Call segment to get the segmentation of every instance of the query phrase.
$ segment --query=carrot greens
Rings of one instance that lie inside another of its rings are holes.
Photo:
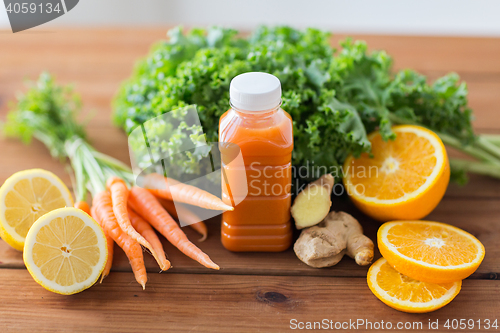
[[[3,134],[9,137],[21,138],[27,144],[34,138],[42,142],[49,150],[52,156],[64,160],[68,158],[74,173],[74,189],[77,202],[85,201],[88,189],[94,194],[105,189],[105,183],[107,178],[112,175],[118,176],[128,181],[132,181],[132,175],[129,167],[120,161],[99,152],[92,147],[88,140],[82,122],[78,120],[81,106],[80,97],[73,90],[71,86],[64,86],[58,85],[49,73],[42,73],[37,82],[29,82],[29,89],[24,93],[19,95],[17,102],[7,116],[7,120],[2,126]]]

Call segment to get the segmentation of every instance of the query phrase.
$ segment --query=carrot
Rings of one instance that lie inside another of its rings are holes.
[[[103,279],[107,277],[109,275],[112,265],[114,249],[114,242],[113,240],[105,230],[104,231],[105,235],[107,244],[108,255],[106,264],[104,269],[101,275],[101,278],[100,283],[102,283]],[[100,220],[95,211],[95,207],[92,207],[91,211],[91,215],[98,223],[104,230],[102,221]]]
[[[144,182],[143,187],[147,189],[156,196],[166,199],[171,200],[175,197],[176,200],[180,202],[189,204],[203,208],[215,210],[232,211],[234,208],[226,204],[218,197],[208,192],[191,185],[185,184],[170,178],[168,180],[168,184],[166,178],[155,172],[144,177]],[[176,185],[171,187],[167,184]]]
[[[201,222],[194,223],[189,225],[192,229],[199,233],[202,237],[197,241],[202,242],[206,240],[208,236],[208,232],[206,224],[204,222],[200,221]]]
[[[83,211],[89,215],[91,215],[91,213],[89,205],[84,201],[77,201],[74,205],[74,207],[79,209]]]
[[[108,189],[111,193],[113,210],[114,214],[121,229],[134,240],[149,250],[162,270],[167,270],[170,266],[164,266],[165,262],[161,260],[151,244],[139,233],[134,229],[129,218],[127,208],[127,204],[129,193],[127,186],[123,180],[115,176],[109,178],[106,184]]]
[[[176,219],[179,220],[179,215],[177,211],[183,216],[183,221],[202,236],[198,241],[203,242],[207,237],[208,233],[206,224],[202,221],[200,217],[190,210],[184,207],[180,204],[176,205],[172,201],[161,198],[157,198],[161,205],[166,209],[168,213]]]
[[[170,263],[167,259],[162,245],[156,233],[153,229],[150,224],[146,222],[143,218],[136,213],[128,206],[128,211],[129,217],[133,227],[145,238],[148,240],[158,254],[162,262],[163,267],[167,267],[164,271],[171,267]]]
[[[145,219],[156,229],[169,240],[168,241],[186,255],[208,268],[219,269],[219,266],[212,262],[208,255],[202,251],[192,243],[188,239],[184,233],[173,219],[165,210],[151,193],[145,189],[134,186],[130,191],[129,204],[135,211]]]
[[[112,199],[108,191],[103,191],[94,196],[93,200],[93,204],[97,218],[101,221],[104,229],[109,235],[124,251],[128,258],[135,276],[136,281],[145,289],[145,285],[147,281],[147,274],[144,262],[143,253],[140,244],[135,241],[121,229],[113,212]]]

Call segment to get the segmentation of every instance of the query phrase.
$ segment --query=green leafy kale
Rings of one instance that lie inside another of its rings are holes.
[[[349,154],[359,155],[370,150],[367,133],[378,129],[386,140],[395,138],[390,126],[396,123],[419,124],[437,132],[446,143],[470,153],[483,161],[499,161],[498,147],[490,142],[479,144],[471,126],[472,112],[467,104],[467,88],[465,83],[460,83],[457,74],[448,74],[430,85],[424,76],[411,70],[395,73],[391,72],[392,58],[383,51],[368,52],[366,42],[347,39],[341,42],[339,52],[331,46],[329,34],[316,29],[297,30],[289,27],[260,27],[248,38],[240,37],[235,30],[215,27],[206,30],[194,29],[185,34],[179,27],[168,32],[170,38],[155,45],[148,56],[138,63],[131,78],[124,82],[114,102],[114,121],[128,133],[139,125],[152,118],[171,110],[189,105],[196,105],[208,141],[217,141],[219,117],[229,108],[229,85],[232,78],[244,72],[259,71],[271,73],[281,80],[283,92],[283,108],[292,116],[294,124],[294,140],[293,165],[309,167],[309,178],[320,176],[312,170],[330,170],[341,165]],[[467,166],[462,164],[453,174],[462,179]]]

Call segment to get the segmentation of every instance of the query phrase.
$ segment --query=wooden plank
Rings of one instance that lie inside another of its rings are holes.
[[[446,194],[446,198],[456,197],[467,198],[485,199],[489,198],[492,199],[496,198],[500,198],[500,180],[490,177],[471,174],[469,176],[469,180],[467,184],[462,186],[454,183],[451,183],[448,187]]]
[[[384,320],[395,325],[399,322],[422,322],[423,331],[427,331],[428,322],[439,320],[441,332],[446,319],[495,320],[500,312],[500,281],[464,281],[461,293],[449,305],[435,312],[419,315],[403,313],[387,307],[373,296],[367,286],[365,278],[292,277],[191,275],[179,274],[151,275],[145,291],[135,282],[132,273],[114,273],[102,284],[76,295],[64,296],[51,293],[36,284],[26,271],[3,269],[0,278],[0,291],[2,295],[0,325],[3,332],[54,331],[69,332],[135,332],[139,331],[206,332],[280,332],[289,331],[292,318],[301,322],[329,320],[341,322],[363,320],[372,322]],[[370,331],[364,326],[360,326],[359,331]],[[477,327],[469,332],[478,331]]]
[[[493,130],[498,134],[500,129],[500,97],[498,93],[500,89],[500,78],[494,82],[492,81],[478,82],[468,81],[469,95],[468,97],[469,101],[469,105],[474,112],[474,119],[473,124],[476,129],[479,129],[479,132],[487,132]]]
[[[338,45],[338,41],[348,36],[352,36],[353,39],[358,39],[366,41],[370,49],[375,50],[385,50],[395,61],[395,69],[411,68],[419,71],[460,72],[480,73],[488,76],[500,73],[500,60],[497,55],[500,53],[500,40],[496,38],[459,37],[403,36],[363,35],[352,35],[341,34],[333,36],[332,41],[333,45]]]
[[[0,55],[0,59],[9,59],[12,64],[25,65],[23,56],[35,56],[43,61],[49,59],[64,60],[64,54],[68,52],[74,53],[78,60],[89,66],[106,58],[111,65],[126,61],[127,57],[158,40],[164,39],[168,27],[156,28],[124,28],[116,29],[110,28],[88,29],[62,29],[43,32],[29,32],[13,34],[7,33],[0,33],[0,39],[5,49],[13,51]],[[331,45],[338,46],[338,41],[348,36],[366,41],[371,49],[380,49],[385,50],[396,59],[396,68],[412,68],[420,70],[472,72],[488,74],[500,72],[500,61],[496,55],[500,53],[499,38],[457,37],[405,36],[342,34],[334,34]],[[19,54],[18,58],[8,57],[15,52]],[[137,45],[139,50],[129,46]],[[119,52],[123,57],[115,57]],[[32,50],[41,51],[33,54]]]
[[[321,269],[310,268],[297,259],[292,249],[279,253],[274,253],[269,261],[269,253],[232,253],[223,248],[220,241],[220,223],[218,217],[207,222],[209,229],[209,237],[203,244],[196,241],[199,237],[191,228],[183,228],[189,238],[213,259],[221,267],[220,271],[209,270],[184,255],[161,237],[166,252],[173,266],[172,273],[220,274],[296,276],[362,277],[366,276],[368,268],[356,265],[354,261],[346,256],[340,263],[333,267]],[[484,244],[486,251],[486,256],[478,271],[470,277],[474,279],[499,279],[500,273],[500,263],[497,259],[500,255],[500,245],[497,238],[500,233],[500,225],[498,219],[500,208],[496,200],[485,199],[479,200],[456,198],[451,198],[443,201],[438,207],[427,219],[451,224],[459,227],[473,234]],[[354,215],[362,224],[367,236],[376,242],[376,233],[380,223],[368,218],[354,208],[347,198],[341,197],[334,201],[333,209],[347,211]],[[0,268],[23,268],[22,254],[10,248],[4,242],[0,242]],[[113,271],[131,272],[128,260],[122,251],[117,247],[113,264]],[[150,254],[144,253],[147,270],[153,275],[160,270]],[[381,256],[376,250],[376,259]],[[298,231],[294,236],[298,237]]]
[[[110,103],[121,82],[129,76],[136,60],[146,54],[151,44],[164,38],[167,27],[157,29],[129,29],[117,30],[109,29],[97,30],[71,29],[45,33],[0,34],[0,41],[4,49],[9,51],[0,53],[0,63],[5,64],[0,69],[0,116],[7,110],[7,101],[14,99],[14,93],[23,87],[22,83],[25,78],[35,79],[43,69],[55,74],[60,82],[67,83],[74,82],[83,97],[86,110],[96,110],[95,121],[91,124],[97,126],[108,125]],[[495,116],[495,106],[499,104],[500,98],[496,92],[499,88],[500,60],[496,55],[500,48],[497,38],[470,38],[354,35],[354,39],[366,39],[371,49],[384,49],[396,59],[395,69],[412,68],[427,74],[432,79],[451,71],[459,72],[469,84],[471,107],[477,112],[476,128],[494,129],[500,129],[500,118]],[[346,35],[338,35],[331,40],[334,44]]]

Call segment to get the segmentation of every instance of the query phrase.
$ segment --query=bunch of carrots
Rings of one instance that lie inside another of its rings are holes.
[[[161,243],[153,228],[166,237],[168,241],[182,252],[206,267],[214,269],[220,269],[208,256],[189,240],[172,217],[180,213],[189,225],[202,235],[202,241],[207,237],[207,227],[192,211],[181,212],[184,208],[172,203],[173,196],[180,202],[205,208],[225,211],[233,209],[217,197],[198,188],[168,178],[168,182],[176,186],[166,187],[166,177],[153,173],[145,176],[144,188],[133,186],[134,178],[131,168],[119,161],[94,149],[87,139],[84,127],[77,119],[81,104],[79,96],[72,91],[71,87],[57,85],[50,74],[43,72],[37,82],[31,83],[28,90],[23,94],[18,95],[18,100],[8,115],[7,120],[2,129],[5,136],[20,138],[28,144],[33,137],[42,142],[55,158],[69,161],[74,175],[73,184],[76,200],[75,206],[90,214],[101,226],[106,234],[109,253],[107,265],[100,281],[109,274],[112,263],[114,242],[125,251],[137,281],[144,289],[147,279],[142,247],[146,248],[153,256],[163,272],[171,267]],[[92,209],[87,203],[87,192],[93,195]]]
[[[212,261],[207,255],[191,242],[170,215],[178,215],[172,200],[172,191],[168,188],[162,189],[159,182],[166,182],[165,178],[157,174],[151,174],[145,177],[154,180],[145,182],[152,188],[147,189],[135,186],[129,189],[125,181],[117,176],[111,176],[106,183],[106,187],[93,195],[93,204],[91,209],[85,201],[76,201],[75,206],[91,215],[102,227],[106,235],[108,251],[108,260],[101,277],[101,282],[109,273],[112,265],[114,242],[122,248],[129,260],[137,282],[144,288],[147,281],[147,277],[144,261],[142,247],[146,248],[154,257],[162,271],[168,270],[171,265],[165,254],[162,244],[153,228],[163,235],[173,245],[186,255],[195,260],[206,267],[218,270],[219,266]],[[180,183],[172,188],[175,196],[180,202],[192,204],[203,208],[221,210],[232,210],[233,208],[225,204],[217,197],[207,192],[190,185]],[[187,213],[183,215],[192,221],[190,226],[202,235],[201,242],[207,238],[207,227],[193,212]]]

